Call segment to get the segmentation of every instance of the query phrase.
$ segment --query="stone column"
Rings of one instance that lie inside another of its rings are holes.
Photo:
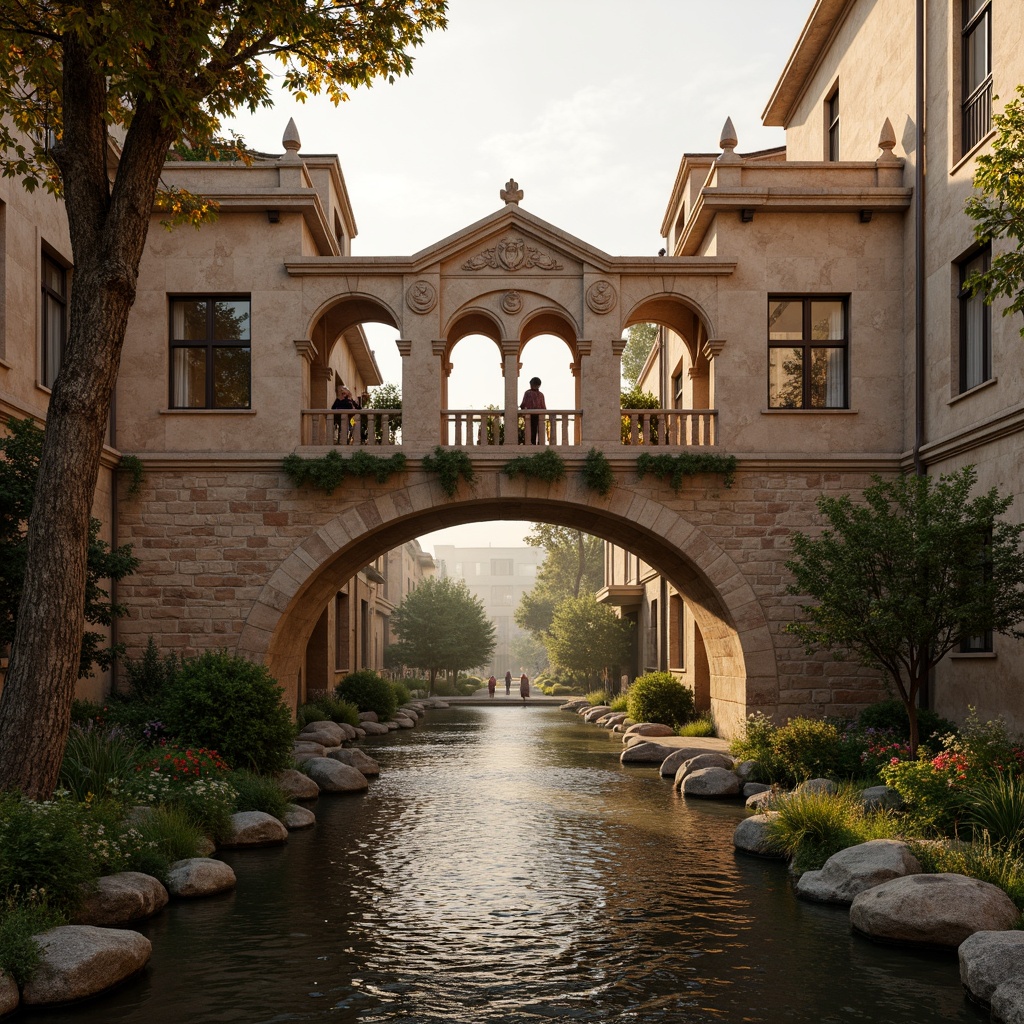
[[[621,440],[620,413],[620,392],[621,356],[626,340],[619,336],[597,342],[581,339],[576,343],[579,356],[583,418],[582,427],[582,445],[586,448],[596,446],[614,450]]]
[[[520,347],[518,340],[502,340],[501,345],[503,362],[504,392],[505,445],[509,446],[516,445],[518,436],[518,374],[521,368],[518,358]]]
[[[439,442],[439,410],[441,399],[440,361],[435,354],[435,347],[440,343],[422,340],[399,339],[395,342],[402,357],[402,447],[412,457],[432,450]]]

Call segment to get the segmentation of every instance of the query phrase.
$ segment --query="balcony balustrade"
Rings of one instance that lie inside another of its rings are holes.
[[[360,447],[391,447],[400,443],[402,411],[396,409],[350,410],[310,409],[301,411],[301,445],[313,446],[342,445]]]
[[[538,421],[536,444],[554,447],[572,447],[582,443],[581,434],[582,410],[544,410],[517,414],[515,436],[507,436],[504,411],[498,410],[442,410],[441,415],[441,445],[456,447],[476,447],[522,445],[530,445],[533,432],[527,425],[528,419]]]
[[[622,443],[628,445],[671,446],[675,447],[712,446],[717,444],[717,410],[655,409],[623,409],[622,413],[623,431]]]

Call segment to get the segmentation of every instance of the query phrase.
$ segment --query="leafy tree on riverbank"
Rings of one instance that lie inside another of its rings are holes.
[[[1024,636],[1019,624],[1024,620],[1024,524],[1011,524],[1002,519],[1013,498],[1000,496],[996,490],[971,498],[977,475],[972,466],[938,479],[908,475],[885,481],[878,478],[863,494],[863,503],[855,504],[849,495],[817,500],[827,527],[817,539],[796,532],[793,538],[794,558],[785,564],[796,580],[788,589],[791,594],[808,595],[817,603],[801,605],[805,618],[786,627],[810,652],[821,647],[839,656],[852,655],[865,665],[883,669],[896,687],[909,717],[911,752],[917,751],[918,738],[917,704],[920,690],[931,669],[947,654],[973,638],[994,632],[1016,637]]]
[[[545,637],[545,644],[552,662],[574,674],[597,681],[603,669],[622,665],[630,649],[632,623],[618,618],[611,609],[598,603],[593,595],[567,599],[557,606],[550,629]]]
[[[487,617],[482,601],[471,594],[465,582],[448,577],[442,578],[433,577],[427,579],[404,599],[392,616],[391,623],[398,642],[391,646],[391,655],[405,665],[426,671],[429,675],[429,693],[433,695],[436,676],[439,671],[448,670],[456,677],[458,672],[488,662],[496,645],[495,627]]]
[[[446,27],[446,0],[354,0],[336,4],[277,0],[273,3],[166,3],[159,0],[114,4],[0,0],[5,45],[0,48],[0,141],[4,176],[18,176],[29,190],[42,187],[64,196],[73,263],[66,348],[50,398],[33,515],[29,523],[21,604],[0,706],[0,786],[42,798],[52,793],[57,777],[79,665],[88,578],[91,510],[128,317],[135,300],[138,272],[169,149],[182,142],[192,153],[226,149],[246,160],[240,141],[217,145],[222,119],[241,107],[253,110],[272,105],[274,80],[300,99],[319,92],[340,103],[349,88],[411,72],[411,50],[430,30]],[[171,223],[200,223],[216,212],[210,203],[175,189],[158,198]]]

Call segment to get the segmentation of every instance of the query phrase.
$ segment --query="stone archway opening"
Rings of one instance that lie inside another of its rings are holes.
[[[710,707],[724,735],[738,733],[751,705],[775,703],[778,688],[772,643],[761,608],[736,566],[702,533],[672,511],[648,499],[630,500],[618,511],[614,499],[602,508],[568,498],[532,497],[522,490],[516,495],[479,497],[395,515],[392,502],[390,516],[367,510],[372,524],[354,530],[338,521],[323,528],[301,545],[300,557],[283,566],[253,610],[238,647],[249,656],[264,660],[283,686],[293,707],[302,699],[299,689],[305,649],[326,605],[341,584],[386,551],[433,530],[475,522],[525,520],[575,527],[630,550],[663,575],[684,598],[700,632],[707,657]],[[283,600],[282,588],[291,595]]]

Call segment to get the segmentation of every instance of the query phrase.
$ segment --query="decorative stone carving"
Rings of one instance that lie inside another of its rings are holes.
[[[593,283],[588,289],[586,295],[586,301],[589,308],[596,314],[603,315],[612,311],[617,303],[617,294],[612,284],[607,281],[601,280]]]
[[[526,244],[523,238],[504,238],[494,247],[486,249],[481,253],[472,257],[462,264],[462,269],[472,271],[488,268],[499,269],[514,272],[522,269],[561,270],[562,266],[552,256]]]
[[[406,303],[412,311],[421,315],[428,314],[437,304],[437,294],[435,288],[427,281],[420,280],[413,283],[406,292]]]
[[[500,304],[502,309],[506,314],[513,315],[519,313],[523,307],[523,302],[521,294],[517,291],[511,290],[505,292],[502,297]]]
[[[726,339],[708,339],[705,343],[703,353],[709,362],[713,360],[720,354],[726,344]]]
[[[523,190],[519,188],[518,183],[511,177],[504,187],[500,192],[500,197],[506,205],[518,205],[523,198],[524,194]]]
[[[719,144],[724,153],[732,153],[738,144],[737,134],[730,116],[727,118],[722,130]]]

